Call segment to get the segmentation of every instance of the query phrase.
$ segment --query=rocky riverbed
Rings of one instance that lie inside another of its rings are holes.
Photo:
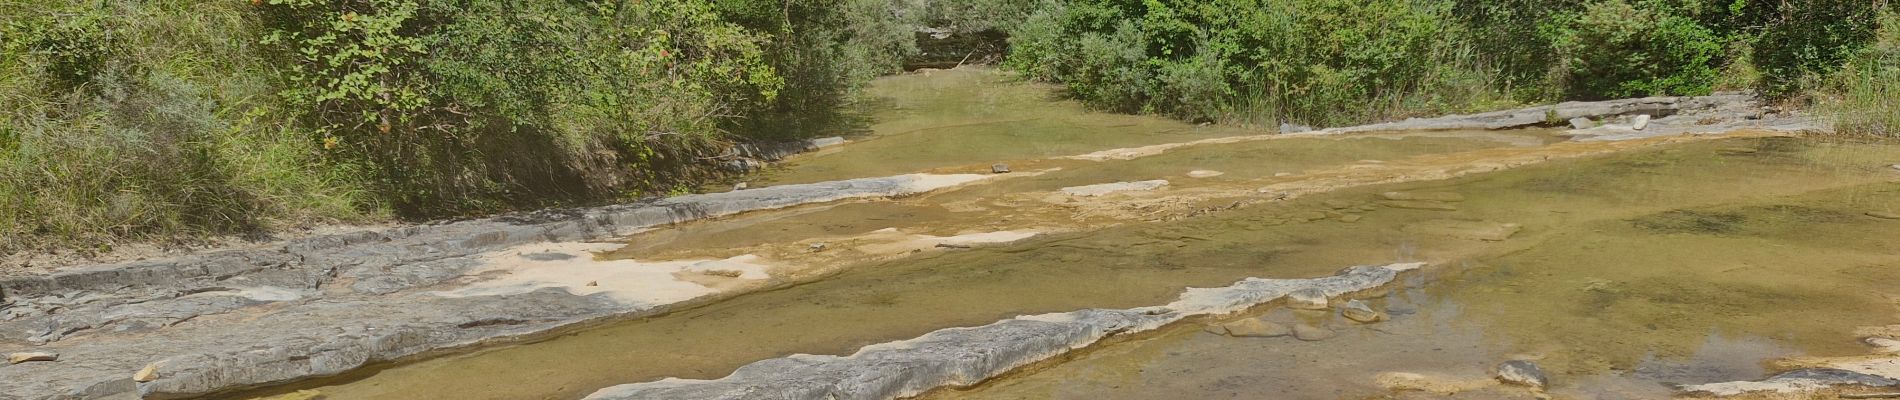
[[[1882,181],[1878,151],[1791,150],[1775,138],[1824,127],[1798,115],[1767,112],[1744,94],[1578,103],[1282,135],[1224,131],[1104,140],[1136,147],[1080,150],[1076,143],[963,155],[961,164],[928,153],[891,166],[858,164],[893,145],[920,146],[940,139],[896,116],[891,135],[816,153],[741,190],[615,206],[327,235],[243,249],[9,276],[0,283],[0,350],[19,361],[0,367],[0,394],[27,399],[191,397],[270,386],[257,394],[310,388],[340,398],[397,398],[450,393],[426,382],[470,382],[424,378],[378,396],[351,383],[273,386],[340,374],[355,382],[381,382],[355,374],[361,368],[567,333],[612,331],[634,317],[692,315],[710,307],[801,293],[799,287],[854,280],[858,269],[939,263],[964,269],[986,257],[1025,267],[1040,262],[1109,266],[1137,260],[1134,275],[1096,274],[1098,282],[1057,274],[1032,279],[970,280],[1008,294],[958,313],[907,319],[902,329],[865,329],[850,340],[783,346],[773,343],[708,361],[698,373],[607,371],[553,387],[521,386],[521,393],[463,384],[466,398],[517,398],[594,393],[597,398],[634,398],[654,392],[722,399],[730,394],[886,398],[974,384],[1122,334],[1145,338],[1182,319],[1225,317],[1309,285],[1335,296],[1391,280],[1390,269],[1361,268],[1327,279],[1325,268],[1378,262],[1467,260],[1547,235],[1549,210],[1536,217],[1487,210],[1522,207],[1430,187],[1434,182],[1480,180],[1495,173],[1603,157],[1743,145],[1755,151],[1725,155],[1776,168],[1794,154],[1829,154],[1793,170],[1765,169],[1774,196]],[[1652,225],[1673,229],[1721,228],[1725,217],[1630,211],[1627,218],[1659,213]],[[1038,303],[1014,303],[1059,281],[1103,293]],[[1314,235],[1273,249],[1245,232],[1281,232],[1299,225]],[[1598,173],[1544,174],[1541,184],[1576,192]],[[1375,302],[1354,307],[1361,323],[1406,318]],[[571,362],[582,366],[676,350],[627,347],[625,354]],[[1140,260],[1061,251],[1070,244],[1089,251],[1144,249]],[[1186,287],[1235,283],[1224,290],[1197,290],[1164,307],[1155,300]],[[879,279],[954,279],[958,273],[917,271]],[[1551,115],[1591,120],[1592,127],[1547,127]],[[1202,256],[1168,257],[1148,248],[1163,242]],[[900,304],[913,293],[892,291],[888,300],[862,299],[865,306]],[[1292,323],[1289,336],[1327,339],[1313,327]],[[949,296],[982,295],[941,281],[935,289]],[[1260,265],[1232,257],[1245,246],[1255,247]],[[805,349],[853,355],[781,357]],[[1308,251],[1328,239],[1348,249]],[[1154,129],[1168,123],[1142,121],[1129,130]],[[889,177],[822,180],[876,172]],[[681,374],[720,379],[656,380]],[[975,106],[968,114],[994,115],[994,110]],[[475,381],[488,372],[460,369]],[[377,377],[405,376],[401,366]],[[789,365],[809,374],[783,376]],[[1708,202],[1669,200],[1684,206]]]

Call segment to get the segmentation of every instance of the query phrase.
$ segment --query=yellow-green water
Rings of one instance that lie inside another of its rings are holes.
[[[1664,382],[1757,378],[1764,358],[1792,354],[1852,354],[1862,350],[1850,334],[1854,326],[1895,322],[1887,289],[1900,275],[1900,222],[1867,215],[1900,212],[1900,173],[1884,167],[1900,159],[1897,145],[1822,143],[1793,138],[1748,138],[1637,146],[1625,152],[1449,179],[1350,187],[1300,198],[1150,219],[1135,213],[1078,218],[1075,204],[1038,202],[1032,194],[1075,185],[1153,179],[1175,182],[1165,193],[1217,193],[1183,200],[1198,207],[1258,196],[1245,189],[1276,181],[1275,174],[1346,173],[1389,163],[1485,162],[1557,140],[1547,132],[1486,132],[1273,140],[1184,148],[1137,160],[1100,162],[1045,159],[1105,149],[1216,136],[1217,131],[1149,118],[1090,114],[1069,103],[1047,103],[1047,88],[1009,82],[987,73],[887,80],[877,86],[898,104],[873,137],[830,152],[799,158],[769,181],[790,182],[895,174],[924,169],[986,168],[989,161],[1016,160],[1018,175],[931,195],[748,214],[634,236],[617,257],[723,256],[797,240],[858,235],[884,228],[942,235],[1003,227],[1085,227],[1008,244],[861,261],[806,283],[666,314],[572,332],[550,339],[425,360],[304,385],[335,399],[575,399],[604,386],[673,377],[718,378],[751,361],[797,353],[847,354],[864,345],[909,338],[946,327],[979,325],[1022,314],[1164,304],[1186,287],[1222,286],[1247,277],[1325,276],[1344,266],[1405,261],[1434,262],[1405,289],[1374,303],[1413,311],[1381,325],[1355,326],[1333,319],[1344,335],[1324,342],[1215,337],[1181,325],[966,390],[936,392],[929,396],[965,398],[1326,398],[1382,396],[1369,376],[1387,371],[1478,375],[1507,355],[1533,354],[1557,378],[1559,395],[1582,397],[1601,390],[1652,398]],[[1377,194],[1395,190],[1458,193],[1466,199],[1435,210],[1384,207]],[[1476,221],[1520,224],[1522,231],[1501,242],[1475,240],[1441,228]],[[1068,126],[1041,137],[1019,123],[986,122],[992,113],[1032,113]],[[1197,168],[1227,173],[1213,179],[1182,176]],[[991,140],[964,145],[937,141],[972,135]]]

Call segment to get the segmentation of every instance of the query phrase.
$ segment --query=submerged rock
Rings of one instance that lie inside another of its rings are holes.
[[[1339,218],[1340,221],[1343,222],[1351,223],[1359,221],[1363,219],[1363,215],[1351,214],[1347,214],[1349,215],[1344,215]]]
[[[1274,337],[1285,336],[1291,334],[1291,329],[1283,325],[1263,320],[1259,318],[1249,318],[1220,325],[1227,335],[1237,337]]]
[[[1877,218],[1893,220],[1900,219],[1900,214],[1895,213],[1879,212],[1866,212],[1865,215]]]
[[[1364,302],[1357,300],[1351,300],[1341,307],[1342,314],[1347,318],[1354,321],[1362,323],[1370,323],[1382,321],[1388,317],[1385,314],[1373,309]]]
[[[1301,324],[1292,328],[1293,337],[1303,341],[1321,341],[1335,337],[1337,333],[1329,328],[1318,326]]]
[[[9,364],[18,364],[28,362],[44,362],[57,361],[58,357],[58,353],[44,352],[22,352],[9,354],[7,358]]]
[[[1380,203],[1388,207],[1404,209],[1433,210],[1431,211],[1455,211],[1459,209],[1456,205],[1442,202],[1432,201],[1404,200],[1389,200]]]
[[[1324,310],[1329,308],[1329,302],[1326,293],[1317,289],[1300,289],[1292,292],[1286,295],[1287,303],[1287,307],[1295,309],[1320,310]]]
[[[1525,360],[1512,360],[1497,366],[1496,377],[1501,381],[1506,383],[1525,386],[1540,389],[1546,388],[1548,384],[1548,377],[1535,363]]]
[[[1194,178],[1208,178],[1223,175],[1225,174],[1219,171],[1205,170],[1194,170],[1187,173],[1187,176]]]
[[[1458,193],[1450,192],[1415,192],[1394,191],[1381,193],[1379,196],[1385,200],[1406,201],[1425,201],[1448,202],[1461,202],[1465,200],[1464,196]]]

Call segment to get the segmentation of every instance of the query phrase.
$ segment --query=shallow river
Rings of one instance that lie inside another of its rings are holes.
[[[1409,133],[1259,140],[1184,147],[1132,160],[1059,158],[1107,149],[1257,134],[1236,128],[1198,127],[1147,117],[1096,114],[1051,98],[1051,90],[978,69],[887,78],[872,89],[887,100],[870,130],[848,145],[801,157],[752,181],[756,186],[919,172],[987,172],[991,163],[1009,163],[1014,173],[945,191],[893,200],[841,203],[743,215],[635,235],[625,248],[602,257],[665,260],[758,255],[788,266],[780,278],[801,283],[661,315],[585,328],[541,340],[406,363],[274,391],[314,389],[333,399],[576,399],[605,386],[674,377],[716,379],[749,362],[796,353],[849,354],[859,347],[1027,314],[1166,304],[1187,287],[1223,286],[1246,277],[1313,277],[1351,266],[1423,260],[1431,265],[1369,303],[1393,316],[1386,322],[1359,325],[1332,314],[1269,308],[1236,317],[1324,327],[1339,333],[1331,339],[1239,338],[1205,333],[1200,320],[1096,347],[969,388],[931,392],[926,398],[1026,399],[1169,398],[1383,398],[1394,393],[1376,383],[1381,373],[1408,371],[1453,383],[1489,380],[1487,369],[1508,358],[1533,359],[1552,375],[1551,395],[1561,398],[1653,398],[1670,396],[1670,384],[1761,378],[1779,356],[1865,354],[1854,327],[1894,323],[1900,276],[1900,220],[1884,219],[1900,211],[1900,146],[1765,136],[1579,145],[1547,131]],[[1159,179],[1170,182],[1163,190],[1080,200],[1057,192],[1070,186]],[[969,246],[916,245],[916,237],[944,237],[1009,231],[1035,236],[1007,243]],[[1465,396],[1519,398],[1526,391],[1474,384]]]

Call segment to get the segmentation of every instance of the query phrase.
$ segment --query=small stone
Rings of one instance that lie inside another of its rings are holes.
[[[590,281],[584,286],[591,287],[595,287],[599,286],[599,285],[598,281]]]
[[[1352,223],[1357,222],[1363,219],[1363,215],[1353,214],[1347,214],[1349,215],[1344,215],[1339,218],[1340,222]]]
[[[1883,212],[1866,212],[1865,215],[1872,217],[1883,219],[1896,220],[1900,220],[1900,214]]]
[[[1512,360],[1499,365],[1496,372],[1496,377],[1502,382],[1542,389],[1548,386],[1548,377],[1535,363],[1525,360]]]
[[[1309,288],[1294,291],[1286,295],[1287,302],[1287,306],[1294,309],[1324,310],[1329,308],[1329,302],[1327,296],[1322,290]]]
[[[1303,341],[1318,341],[1330,339],[1338,334],[1333,330],[1323,327],[1302,324],[1292,328],[1293,337]]]
[[[991,171],[995,174],[1002,174],[1011,172],[1009,168],[1006,164],[999,163],[992,165]]]
[[[1410,201],[1461,202],[1465,200],[1464,196],[1458,193],[1450,192],[1416,192],[1395,191],[1380,193],[1380,197],[1387,200]]]
[[[1385,314],[1375,310],[1365,303],[1358,300],[1351,300],[1341,307],[1342,314],[1347,318],[1354,321],[1362,323],[1370,323],[1382,321],[1388,317]]]
[[[818,243],[814,243],[808,246],[808,249],[812,252],[820,252],[826,250],[828,246],[825,242],[819,242]]]
[[[1223,172],[1207,170],[1194,170],[1187,173],[1187,176],[1193,178],[1207,178],[1219,176],[1224,174]]]
[[[745,190],[749,188],[749,184],[746,182],[740,182],[735,184],[734,183],[732,190],[737,191],[741,190]]]
[[[1227,335],[1238,337],[1274,337],[1285,336],[1291,333],[1291,329],[1283,325],[1263,320],[1259,318],[1249,318],[1227,323],[1222,325]]]
[[[1314,129],[1304,125],[1282,122],[1279,127],[1279,133],[1285,134],[1290,133],[1299,133],[1312,131]]]
[[[1283,177],[1292,176],[1296,174],[1289,172],[1277,172],[1272,175],[1275,177]],[[1896,169],[1900,169],[1900,164],[1896,164]]]
[[[1644,114],[1646,115],[1637,115],[1632,120],[1632,129],[1640,131],[1646,129],[1650,122],[1652,116]]]
[[[1889,168],[1896,170],[1900,170],[1900,164],[1894,164],[1889,166],[1891,167]]]
[[[9,354],[7,359],[10,364],[18,364],[28,362],[44,362],[57,361],[58,357],[58,353],[42,352],[22,352]]]
[[[143,383],[155,380],[159,377],[158,372],[158,363],[151,363],[146,366],[135,373],[132,377],[134,381]]]
[[[1594,122],[1585,117],[1577,117],[1568,121],[1572,129],[1587,129],[1597,126]]]

